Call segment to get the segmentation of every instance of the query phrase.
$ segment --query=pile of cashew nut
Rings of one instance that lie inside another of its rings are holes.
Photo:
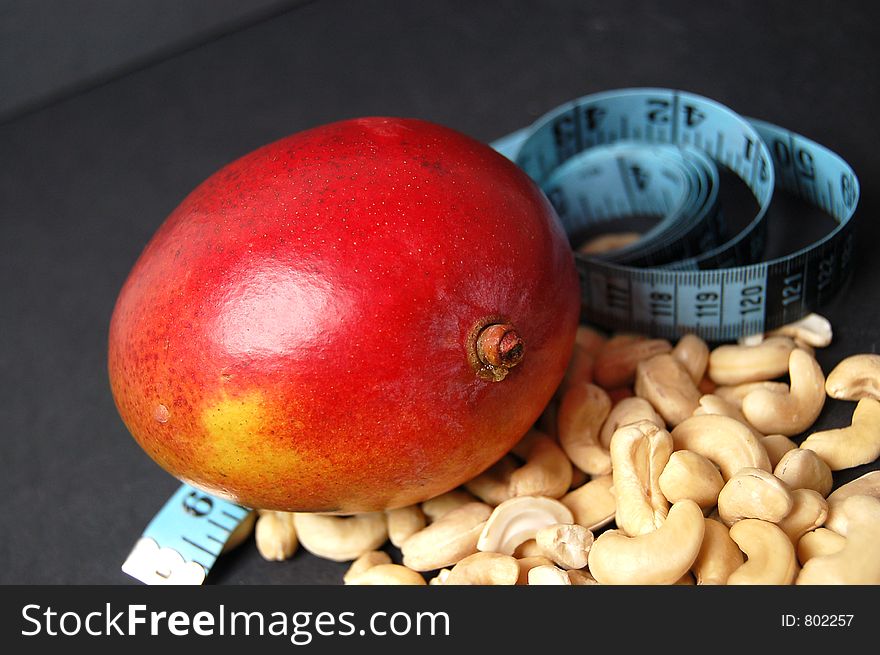
[[[537,423],[505,457],[463,486],[410,507],[348,517],[259,511],[254,534],[258,551],[268,561],[293,557],[299,545],[317,557],[351,563],[343,582],[352,585],[826,584],[880,584],[880,469],[834,489],[833,472],[876,461],[880,455],[880,355],[856,354],[841,361],[826,378],[813,353],[831,342],[831,326],[823,317],[812,315],[773,332],[712,349],[694,334],[681,337],[677,343],[630,334],[607,335],[581,325],[570,365],[557,393]],[[851,425],[816,432],[810,430],[829,398],[853,403]],[[388,541],[396,550],[382,550]]]

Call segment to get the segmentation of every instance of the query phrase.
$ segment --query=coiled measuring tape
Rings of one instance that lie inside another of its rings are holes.
[[[748,119],[709,99],[683,91],[649,88],[604,92],[577,99],[550,112],[528,127],[491,144],[530,175],[553,203],[571,239],[587,229],[633,215],[659,215],[661,220],[633,245],[605,255],[574,254],[581,282],[583,317],[590,322],[614,330],[633,330],[671,339],[692,332],[709,341],[726,341],[785,325],[822,306],[839,290],[851,271],[853,245],[853,219],[859,196],[859,183],[853,169],[837,155],[809,139],[763,121]],[[767,211],[775,190],[782,190],[806,200],[834,218],[836,226],[821,240],[786,256],[761,262],[767,231]],[[728,236],[718,201],[719,165],[740,178],[757,201],[758,211],[738,234]]]
[[[793,321],[821,306],[840,288],[851,270],[853,244],[852,221],[860,193],[856,175],[845,161],[819,144],[769,123],[743,118],[716,102],[691,93],[662,89],[629,89],[586,96],[555,109],[530,126],[490,144],[528,173],[551,200],[571,240],[588,229],[607,226],[625,216],[661,217],[636,243],[603,255],[574,254],[582,286],[584,318],[605,328],[640,331],[667,338],[693,332],[710,341],[723,341],[765,331]],[[148,584],[202,584],[232,531],[247,517],[250,511],[184,484],[155,516],[122,567],[125,572]],[[775,189],[785,190],[819,207],[834,218],[837,225],[824,239],[784,257],[761,262],[767,230],[766,214]],[[719,201],[719,164],[743,180],[758,204],[757,213],[737,235],[729,235]]]

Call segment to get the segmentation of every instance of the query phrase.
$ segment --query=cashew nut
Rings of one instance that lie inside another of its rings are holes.
[[[826,397],[824,388],[825,378],[817,361],[803,350],[793,349],[789,357],[790,392],[786,394],[772,392],[765,389],[756,389],[743,398],[742,411],[749,423],[764,434],[777,433],[789,436],[802,432],[812,425],[823,408]]]
[[[787,585],[793,582],[797,573],[797,563],[793,546],[787,535],[776,524],[752,518],[748,518],[737,522],[730,528],[729,535],[747,557],[747,561],[729,575],[727,585]]]
[[[574,523],[572,512],[559,501],[551,498],[532,496],[522,496],[507,500],[494,509],[485,524],[477,542],[477,550],[512,555],[518,546],[529,539],[533,539],[541,528],[559,523]]]
[[[706,518],[705,523],[705,528],[703,540],[698,554],[691,568],[696,578],[696,585],[725,585],[731,573],[743,564],[744,558],[742,553],[736,543],[730,538],[728,528],[718,521]]]
[[[843,400],[860,400],[864,398],[872,398],[880,401],[880,354],[858,354],[846,358],[839,362],[831,372],[826,380],[825,387],[827,394],[833,398]]]
[[[747,426],[729,417],[717,415],[691,416],[675,427],[671,433],[676,450],[689,450],[699,453],[718,466],[724,480],[728,480],[742,468],[751,467],[770,472],[770,464],[767,452],[759,440]]]
[[[674,358],[679,361],[688,372],[696,385],[702,380],[707,369],[709,358],[709,349],[707,344],[699,337],[693,334],[686,334],[680,338],[671,353]]]
[[[299,543],[292,513],[275,511],[264,511],[259,514],[255,529],[255,540],[258,551],[263,558],[270,561],[282,561],[291,557],[297,550]]]
[[[481,503],[468,503],[449,512],[433,523],[406,539],[400,547],[404,565],[416,571],[429,571],[452,565],[477,550],[476,546],[481,532],[492,511],[491,506]]]
[[[424,512],[417,504],[386,511],[389,539],[393,545],[399,548],[406,539],[426,526],[426,518]]]
[[[650,532],[660,527],[666,517],[669,505],[659,486],[658,479],[673,450],[672,438],[668,432],[648,420],[621,427],[614,433],[611,443],[612,473],[616,499],[616,521],[618,529],[628,536],[635,536]]]
[[[800,448],[814,451],[834,471],[850,468],[876,460],[880,455],[880,402],[871,398],[862,398],[858,403],[853,414],[850,427],[815,432],[802,442]]]
[[[800,489],[804,488],[815,490],[823,498],[828,495],[832,488],[833,482],[832,472],[828,465],[814,452],[808,449],[796,448],[785,453],[774,469],[774,475],[785,483],[791,489]]]
[[[836,553],[843,549],[846,543],[846,538],[827,528],[822,527],[806,533],[799,540],[797,544],[797,555],[799,562],[803,565],[812,558]]]
[[[839,487],[827,497],[829,508],[853,495],[868,495],[880,498],[880,470],[876,470],[865,474]]]
[[[771,380],[784,374],[788,370],[790,354],[795,347],[793,340],[787,337],[770,337],[755,345],[723,345],[716,348],[709,354],[708,375],[718,385],[736,385],[749,382]]]
[[[760,441],[767,451],[771,466],[774,470],[786,452],[798,448],[798,444],[793,441],[784,435],[774,434],[776,435],[770,435],[760,438]]]
[[[462,559],[451,570],[444,584],[449,585],[515,585],[519,577],[519,566],[516,559],[508,555],[504,555],[494,552],[478,552]]]
[[[379,548],[389,538],[384,512],[373,512],[346,517],[306,513],[295,513],[294,518],[295,528],[301,545],[314,555],[335,561],[345,561],[354,560],[365,552]]]
[[[611,475],[605,475],[591,480],[585,484],[563,496],[560,500],[572,513],[576,523],[592,530],[597,530],[614,520],[616,509],[616,500],[613,488],[613,479]]]
[[[730,526],[739,521],[748,518],[759,519],[771,523],[777,523],[789,514],[794,506],[791,493],[787,486],[772,474],[757,468],[746,467],[739,470],[725,485],[721,490],[718,497],[719,516],[725,525]]]
[[[426,581],[420,574],[404,566],[396,564],[378,564],[355,576],[351,576],[345,581],[346,585],[395,585],[426,586]]]
[[[719,396],[712,394],[704,394],[700,399],[698,408],[694,411],[694,415],[721,415],[736,419],[748,427],[755,433],[758,438],[764,437],[748,423],[740,408]]]
[[[557,524],[541,528],[536,534],[535,539],[544,556],[563,569],[580,569],[587,566],[589,552],[594,540],[593,533],[583,526],[576,524]]]
[[[880,543],[880,500],[871,496],[855,495],[846,499],[843,504],[843,510],[848,516],[848,530],[844,546],[838,553],[810,558],[806,561],[797,580],[797,584],[856,584],[875,585],[880,584],[880,559],[877,555],[878,543]]]
[[[666,465],[663,469],[658,479],[659,488],[663,495],[671,504],[684,499],[690,499],[697,503],[704,511],[709,510],[717,504],[719,493],[724,485],[724,481],[721,474],[712,462],[700,454],[687,450],[680,450],[672,453]]]
[[[648,401],[643,398],[635,397],[630,397],[621,400],[613,406],[603,424],[599,435],[600,443],[605,449],[609,449],[613,434],[619,427],[644,420],[650,421],[662,428],[666,426],[662,418]]]
[[[495,506],[510,498],[510,478],[519,465],[515,458],[510,455],[505,456],[481,474],[464,483],[465,489],[485,503]]]
[[[606,392],[597,386],[583,383],[573,385],[562,398],[558,415],[558,426],[559,442],[569,459],[582,470],[591,475],[603,475],[609,473],[611,469],[610,453],[598,443],[599,432],[611,409],[611,402]]]
[[[791,495],[793,503],[791,511],[782,519],[776,523],[791,540],[793,544],[797,544],[803,535],[822,526],[828,516],[828,506],[825,498],[813,489],[803,488],[791,490]]]
[[[698,555],[705,531],[705,522],[702,512],[697,504],[689,500],[684,500],[672,505],[664,523],[653,532],[630,538],[618,530],[614,529],[603,532],[594,542],[589,555],[589,571],[600,584],[672,584],[681,578],[690,568]]]
[[[441,518],[453,510],[470,503],[477,502],[478,499],[469,492],[459,489],[454,489],[450,491],[424,501],[421,503],[422,510],[429,522],[433,523]]]
[[[353,561],[349,568],[343,577],[343,582],[346,584],[369,569],[375,566],[392,563],[390,555],[384,551],[373,550],[365,553]]]
[[[636,372],[635,389],[636,395],[649,401],[668,425],[675,426],[691,416],[698,405],[701,393],[683,365],[670,354],[660,354],[638,363]]]
[[[566,571],[565,571],[551,564],[538,566],[530,569],[527,575],[529,585],[571,585],[571,581]]]
[[[516,560],[519,567],[519,575],[516,585],[524,585],[528,584],[528,579],[529,571],[535,567],[553,564],[551,560],[543,556],[529,556],[531,557],[517,558]]]
[[[758,389],[764,389],[768,391],[789,394],[789,387],[787,383],[774,381],[761,381],[729,386],[717,386],[713,393],[732,405],[741,410],[743,399],[751,392]]]
[[[831,343],[833,334],[831,323],[824,317],[815,313],[811,313],[796,321],[780,327],[767,333],[767,336],[787,336],[816,348],[826,347]]]
[[[553,439],[535,430],[531,430],[516,447],[526,461],[524,465],[510,474],[508,497],[525,496],[544,496],[558,498],[568,492],[572,479],[572,465],[564,452]]]
[[[672,346],[670,342],[664,339],[640,339],[622,341],[622,343],[613,339],[606,343],[606,347],[598,352],[594,367],[594,379],[597,384],[605,388],[615,388],[631,384],[634,379],[637,366],[639,362],[659,354],[671,352]]]

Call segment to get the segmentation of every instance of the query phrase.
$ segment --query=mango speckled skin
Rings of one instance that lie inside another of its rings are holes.
[[[578,281],[569,244],[547,200],[521,170],[483,144],[444,127],[411,119],[367,118],[325,125],[269,144],[224,167],[193,191],[169,216],[146,247],[121,290],[109,329],[109,374],[113,395],[123,421],[142,448],[169,473],[202,489],[250,507],[295,511],[358,512],[408,505],[451,489],[494,463],[531,427],[559,384],[572,349],[579,311]],[[499,383],[477,376],[471,350],[476,326],[497,320],[512,323],[525,344],[525,358]]]

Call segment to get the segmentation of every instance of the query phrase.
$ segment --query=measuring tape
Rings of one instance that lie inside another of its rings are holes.
[[[172,496],[150,523],[121,567],[124,572],[147,584],[201,585],[221,553],[231,534],[251,514],[249,510],[184,484]]]
[[[574,253],[581,283],[584,320],[614,330],[638,331],[671,339],[692,332],[709,341],[725,341],[769,330],[801,318],[830,299],[850,274],[853,245],[852,221],[860,192],[856,175],[845,161],[819,144],[769,123],[742,117],[712,100],[686,92],[662,89],[629,89],[586,96],[555,109],[530,126],[490,144],[529,174],[552,202],[572,242],[589,229],[604,229],[623,217],[648,216],[660,218],[636,243],[599,256]],[[233,530],[247,517],[250,511],[184,484],[155,516],[122,567],[125,572],[148,584],[202,584]],[[835,219],[837,226],[821,240],[790,255],[761,262],[767,231],[767,211],[776,189],[787,191],[821,208]],[[738,233],[731,236],[719,201],[719,165],[729,170],[745,184],[758,204],[756,213]]]
[[[582,315],[586,321],[613,330],[637,331],[671,339],[692,332],[709,341],[728,341],[788,324],[817,309],[834,295],[851,272],[853,244],[852,220],[859,197],[858,179],[851,167],[837,155],[813,141],[766,122],[744,118],[708,98],[680,91],[648,88],[620,90],[589,95],[555,109],[530,126],[491,144],[529,174],[553,203],[571,240],[588,228],[602,227],[625,216],[654,215],[662,219],[637,242],[618,251],[602,255],[575,254],[582,290]],[[838,223],[822,240],[783,257],[761,262],[767,231],[767,210],[778,188],[818,206]],[[729,170],[745,184],[757,203],[757,212],[738,234],[728,236],[718,201],[719,165]]]

